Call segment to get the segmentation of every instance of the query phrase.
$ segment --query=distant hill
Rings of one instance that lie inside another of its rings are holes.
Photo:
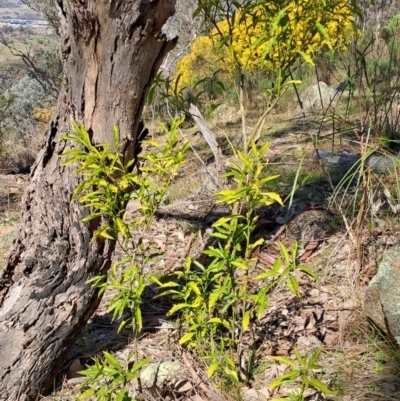
[[[21,0],[0,0],[0,19],[18,19],[27,20],[42,19],[37,13],[24,4],[23,4]]]

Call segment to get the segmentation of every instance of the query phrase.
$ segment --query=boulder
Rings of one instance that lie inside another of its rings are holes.
[[[341,167],[350,168],[360,160],[360,156],[351,154],[343,153],[333,153],[329,151],[318,150],[318,156],[315,151],[312,155],[312,158],[315,160],[321,159],[326,166],[331,167]]]
[[[319,158],[316,153],[317,152],[313,152],[312,157],[314,160],[318,160],[320,158],[327,167],[341,167],[349,169],[354,165],[360,161],[360,155],[356,155],[345,153],[333,153],[329,151],[319,150],[318,151]],[[365,166],[370,168],[373,172],[382,174],[385,173],[394,172],[398,164],[395,160],[399,158],[399,155],[387,156],[378,153],[368,156],[365,162]]]
[[[303,93],[299,96],[302,103],[304,112],[307,114],[314,112],[318,112],[329,107],[335,107],[341,95],[344,91],[345,86],[341,84],[330,87],[326,84],[321,81],[317,83],[319,84],[312,85],[305,89]],[[297,109],[297,112],[301,112],[300,105]]]
[[[391,341],[396,342],[400,347],[400,246],[395,246],[385,252],[383,259],[379,266],[377,273],[370,283],[366,291],[365,306],[364,304],[366,314],[376,325],[383,332],[388,336]]]
[[[141,383],[144,388],[151,389],[162,389],[166,384],[172,385],[176,383],[182,381],[182,373],[184,370],[182,366],[178,362],[170,361],[163,361],[161,362],[151,363],[147,365],[141,370],[140,375]]]

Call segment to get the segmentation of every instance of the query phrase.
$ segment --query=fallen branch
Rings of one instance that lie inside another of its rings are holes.
[[[222,188],[224,186],[224,182],[222,182],[221,177],[225,170],[224,159],[221,148],[216,140],[214,135],[208,126],[200,111],[195,105],[191,104],[189,110],[191,116],[202,134],[214,155],[216,168],[217,172],[217,177],[214,177]]]

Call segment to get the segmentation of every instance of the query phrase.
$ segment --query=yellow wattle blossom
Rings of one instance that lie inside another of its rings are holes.
[[[209,36],[198,37],[192,44],[190,53],[179,62],[175,77],[181,75],[179,83],[180,87],[192,84],[202,78],[209,76],[217,70],[222,70],[226,78],[238,68],[248,72],[256,70],[280,68],[284,70],[301,56],[310,63],[317,52],[325,46],[336,49],[345,48],[351,38],[357,34],[355,29],[353,11],[347,0],[275,0],[256,7],[251,12],[239,10],[235,19],[235,23],[231,29],[228,21],[221,21]],[[218,45],[222,40],[226,45]]]

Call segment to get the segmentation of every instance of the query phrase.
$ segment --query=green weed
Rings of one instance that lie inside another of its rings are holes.
[[[234,185],[216,194],[216,203],[224,203],[231,208],[231,214],[220,218],[213,225],[215,242],[202,252],[208,260],[203,264],[188,256],[184,269],[173,273],[165,282],[156,276],[151,277],[161,290],[160,296],[170,295],[175,302],[167,315],[179,314],[181,335],[179,343],[188,349],[195,348],[208,366],[207,374],[217,380],[223,389],[236,389],[239,395],[239,381],[249,382],[259,367],[255,348],[249,351],[247,361],[244,356],[243,335],[253,336],[254,323],[269,306],[268,294],[278,286],[285,286],[294,294],[299,296],[299,284],[293,272],[297,270],[315,279],[315,274],[306,266],[297,261],[298,243],[289,250],[279,243],[280,257],[269,270],[254,277],[250,273],[257,261],[252,256],[254,249],[264,243],[263,239],[253,240],[252,235],[258,220],[257,209],[262,206],[269,206],[276,202],[282,204],[281,196],[267,188],[279,177],[268,173],[269,166],[264,157],[269,145],[257,148],[253,141],[247,155],[238,151],[236,161],[228,161],[228,171],[225,175]],[[89,282],[99,289],[100,296],[107,288],[115,291],[108,310],[113,313],[113,319],[120,319],[119,329],[131,328],[134,338],[134,348],[123,363],[106,351],[101,358],[95,358],[94,363],[81,372],[86,378],[82,386],[85,390],[80,398],[96,397],[100,401],[119,400],[133,400],[125,386],[131,380],[137,377],[140,391],[139,371],[147,362],[138,360],[137,338],[142,326],[141,306],[146,277],[142,269],[145,263],[159,257],[159,252],[151,253],[152,246],[144,246],[144,236],[171,183],[183,162],[188,144],[179,145],[177,130],[182,120],[173,120],[170,130],[163,126],[167,139],[164,147],[153,141],[147,141],[148,148],[155,150],[141,157],[143,164],[138,171],[132,171],[134,161],[123,165],[117,129],[114,130],[114,144],[93,145],[88,134],[83,127],[74,126],[71,134],[63,138],[79,144],[78,148],[66,151],[62,156],[66,159],[64,165],[79,163],[76,173],[82,173],[84,177],[74,192],[73,201],[79,201],[89,212],[84,221],[101,218],[102,223],[93,236],[93,241],[100,237],[112,240],[118,240],[125,251],[125,256],[120,263],[113,265],[108,275],[95,277]],[[278,385],[288,380],[302,379],[295,399],[300,400],[305,390],[310,386],[328,394],[326,386],[311,374],[320,352],[301,358],[296,350],[297,362],[282,361],[297,369],[290,375],[272,383]],[[123,212],[128,201],[133,198],[138,202],[139,212],[132,222],[125,221]],[[128,252],[128,244],[134,242],[135,253]],[[129,311],[129,317],[125,318],[125,311]]]
[[[244,360],[242,340],[244,333],[251,331],[251,325],[269,306],[268,293],[278,285],[286,285],[292,293],[299,295],[299,283],[293,274],[293,270],[299,270],[316,279],[309,267],[296,262],[297,243],[290,252],[283,245],[279,244],[281,258],[275,262],[272,269],[252,278],[249,273],[256,262],[252,255],[253,250],[264,242],[263,238],[253,242],[251,235],[256,226],[258,218],[256,210],[260,205],[268,206],[275,202],[283,204],[279,195],[266,189],[271,181],[279,177],[268,175],[268,164],[264,160],[268,145],[258,148],[252,143],[248,155],[238,152],[239,161],[228,163],[229,172],[225,175],[235,183],[234,188],[221,191],[216,194],[218,203],[225,203],[232,207],[232,214],[222,217],[213,224],[214,230],[213,237],[218,242],[216,246],[210,246],[202,252],[209,258],[206,265],[188,258],[184,270],[174,272],[168,281],[163,283],[157,277],[152,278],[162,291],[161,296],[170,295],[177,303],[169,310],[168,315],[180,313],[182,335],[178,343],[190,349],[195,348],[208,363],[208,375],[235,382],[248,379],[252,374],[254,363]],[[255,286],[258,291],[251,291]]]
[[[83,207],[89,209],[89,213],[82,221],[101,219],[102,223],[94,234],[92,241],[100,237],[112,240],[118,240],[125,254],[121,261],[113,265],[107,276],[96,276],[87,282],[99,289],[99,297],[108,289],[115,290],[107,312],[113,312],[112,320],[121,319],[118,331],[125,327],[132,329],[134,340],[134,350],[128,356],[123,367],[110,353],[104,352],[102,360],[96,358],[93,365],[80,373],[88,377],[81,386],[90,388],[83,393],[82,398],[93,396],[102,401],[114,399],[121,400],[131,400],[124,387],[147,362],[138,360],[137,337],[142,328],[142,314],[141,309],[142,297],[145,286],[145,278],[142,268],[144,264],[158,257],[161,253],[155,252],[149,254],[148,250],[152,250],[152,243],[144,247],[143,238],[173,179],[177,176],[179,167],[184,163],[184,155],[189,143],[180,145],[177,130],[183,120],[172,120],[170,129],[162,125],[166,138],[166,144],[162,146],[153,141],[145,141],[151,151],[141,157],[141,168],[132,171],[135,160],[123,164],[123,155],[118,152],[122,145],[118,141],[118,130],[114,129],[114,141],[112,145],[105,143],[93,145],[84,127],[73,124],[73,131],[63,138],[81,146],[63,153],[62,157],[67,159],[63,165],[80,164],[73,174],[83,173],[84,177],[74,192],[72,201],[79,200]],[[136,200],[139,204],[137,217],[132,222],[127,222],[124,217],[126,204],[131,199]],[[129,242],[135,242],[134,253],[128,253]],[[129,311],[129,319],[122,319],[125,311]]]
[[[276,361],[289,366],[290,370],[279,377],[270,383],[271,388],[297,383],[297,388],[285,398],[274,398],[273,401],[282,401],[286,400],[297,401],[305,401],[304,395],[307,390],[311,387],[319,391],[325,395],[336,395],[337,393],[329,389],[322,381],[317,378],[317,372],[321,370],[323,366],[316,364],[322,350],[321,348],[311,354],[306,354],[303,358],[296,348],[294,350],[295,360],[281,356],[271,357]]]

